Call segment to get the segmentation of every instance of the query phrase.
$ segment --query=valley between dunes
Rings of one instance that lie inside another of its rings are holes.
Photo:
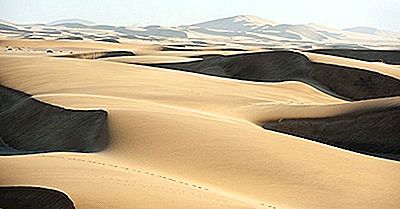
[[[106,44],[66,41],[32,41],[4,40],[0,43],[2,50],[0,57],[0,84],[29,94],[36,100],[69,109],[88,110],[101,109],[108,112],[109,145],[103,151],[91,153],[67,152],[52,152],[23,155],[0,156],[0,185],[5,186],[33,186],[53,189],[66,193],[77,209],[111,209],[214,208],[218,209],[253,208],[284,209],[329,209],[333,208],[350,209],[397,209],[400,204],[400,164],[397,160],[387,159],[339,148],[296,136],[264,129],[263,124],[269,121],[279,121],[300,118],[326,118],[376,109],[383,110],[400,107],[400,95],[356,101],[343,100],[326,93],[313,86],[300,81],[256,82],[205,75],[158,67],[145,66],[146,64],[196,61],[202,57],[194,58],[185,51],[165,52],[160,51],[162,47],[144,43],[130,44]],[[400,77],[398,66],[306,52],[299,52],[314,62],[355,68],[396,79]],[[93,60],[51,56],[42,53],[46,48],[58,48],[73,50],[73,53],[122,49],[135,52],[135,56],[97,59]],[[37,51],[22,51],[18,53],[9,53],[4,50],[6,45],[31,48]],[[211,49],[193,52],[199,54],[237,54],[245,52],[221,51]],[[353,131],[341,126],[338,132],[348,132],[350,138]]]

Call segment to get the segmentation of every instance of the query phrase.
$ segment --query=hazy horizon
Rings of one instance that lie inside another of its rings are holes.
[[[400,2],[395,0],[349,1],[340,0],[319,2],[314,0],[298,1],[294,2],[283,0],[278,2],[254,0],[250,1],[215,1],[207,0],[200,2],[194,2],[178,0],[165,2],[160,0],[151,1],[137,0],[130,1],[126,0],[115,1],[105,0],[99,1],[89,0],[85,1],[69,0],[54,1],[46,0],[41,1],[5,0],[0,0],[0,19],[19,24],[45,23],[65,19],[82,19],[94,22],[98,24],[121,25],[131,25],[135,24],[146,25],[162,25],[173,26],[190,24],[239,15],[252,15],[282,23],[293,24],[301,24],[316,23],[341,29],[346,28],[363,26],[396,31],[400,31],[400,25],[396,21],[400,16],[397,11],[400,11]]]

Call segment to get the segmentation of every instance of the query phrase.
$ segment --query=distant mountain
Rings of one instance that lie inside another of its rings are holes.
[[[189,26],[192,26],[204,28],[221,30],[238,31],[246,31],[253,30],[257,28],[262,27],[274,25],[276,24],[276,22],[258,17],[257,16],[247,15],[240,15],[236,16],[230,17],[209,21],[191,25]]]
[[[25,29],[22,27],[17,25],[10,22],[6,21],[0,19],[0,31],[22,31]]]
[[[88,25],[92,25],[96,24],[94,22],[82,19],[61,19],[63,20],[58,20],[47,23],[49,25],[54,25],[71,24],[77,24]]]
[[[143,26],[137,25],[125,26],[97,25],[91,21],[80,19],[66,19],[54,21],[47,24],[43,24],[21,25],[0,21],[0,35],[18,37],[22,38],[64,40],[108,40],[115,43],[131,39],[190,42],[197,41],[204,43],[246,44],[269,47],[282,48],[288,48],[289,45],[295,48],[353,48],[361,49],[379,47],[385,48],[400,49],[400,33],[391,31],[367,27],[358,27],[343,29],[333,28],[314,23],[304,24],[283,24],[270,20],[250,15],[240,15],[236,16],[213,20],[190,25],[172,26],[161,26],[157,25]]]
[[[342,30],[344,31],[356,33],[363,35],[367,35],[383,37],[394,38],[400,39],[400,32],[396,32],[382,29],[378,29],[370,27],[355,27],[351,28],[347,28]]]
[[[380,40],[385,39],[398,40],[400,33],[367,27],[358,27],[345,29],[343,30],[324,26],[316,23],[304,24],[279,24],[273,21],[250,15],[240,15],[199,23],[184,27],[185,30],[212,36],[239,37],[245,37],[267,41],[268,40],[312,42],[340,42],[348,40],[353,42],[358,39],[371,40]],[[348,44],[344,44],[345,47]]]
[[[18,30],[17,26],[14,25],[10,23],[6,22],[0,21],[0,30],[14,31]]]
[[[358,33],[368,34],[372,35],[377,33],[379,30],[375,28],[367,27],[354,27],[350,28],[342,29],[345,31],[355,32]]]
[[[156,37],[163,38],[188,38],[188,37],[186,33],[187,32],[181,31],[177,28],[173,27],[167,27],[156,25],[149,25],[151,26],[141,27],[119,27],[115,29],[115,31],[128,37],[143,37],[150,38],[148,37],[158,38]]]

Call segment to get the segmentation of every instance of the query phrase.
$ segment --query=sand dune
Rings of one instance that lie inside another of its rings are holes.
[[[48,188],[64,192],[78,209],[130,208],[211,208],[326,209],[336,208],[351,209],[397,209],[400,202],[400,163],[394,160],[398,158],[398,77],[394,69],[383,64],[378,65],[345,58],[329,59],[325,55],[291,52],[256,53],[210,49],[202,51],[161,51],[167,43],[125,43],[117,44],[88,42],[0,40],[1,47],[20,48],[19,52],[2,52],[0,59],[0,84],[28,94],[31,102],[46,103],[80,112],[102,109],[108,112],[109,145],[100,151],[91,153],[56,152],[0,157],[0,180],[2,186],[27,186]],[[135,52],[135,56],[102,58],[93,60],[59,57],[42,53],[49,48],[75,54],[122,50]],[[352,83],[369,77],[373,82],[358,86]],[[349,95],[358,102],[345,101],[342,95]],[[77,129],[68,133],[76,134],[88,133]],[[180,70],[168,70],[167,66],[179,67]],[[269,82],[264,78],[272,78],[281,82]],[[195,61],[188,57],[204,55]],[[328,141],[316,142],[315,136]],[[231,53],[243,55],[220,56]],[[264,82],[252,82],[258,78]],[[14,123],[6,123],[2,128]],[[76,139],[72,137],[62,141]]]
[[[300,52],[302,53],[308,57],[312,62],[329,64],[332,65],[338,65],[352,68],[356,68],[375,72],[399,79],[400,79],[400,72],[398,69],[396,65],[393,65],[382,63],[364,61],[348,58],[338,57],[330,55],[316,54],[317,53]]]
[[[141,54],[159,50],[162,47],[158,45],[152,45],[138,41],[138,42],[115,44],[100,42],[82,42],[68,41],[40,40],[13,40],[8,39],[4,40],[0,40],[0,46],[4,47],[8,47],[12,46],[15,48],[25,49],[23,54],[43,54],[47,49],[51,49],[56,52],[63,51],[59,54],[70,54],[70,52],[77,53],[89,52],[104,51],[128,51],[135,52],[135,54]],[[4,53],[4,51],[1,52]]]
[[[400,134],[400,119],[398,118],[400,107],[398,102],[400,98],[396,98],[394,104],[378,106],[371,108],[362,107],[336,115],[328,117],[312,118],[285,118],[281,118],[278,120],[264,122],[262,126],[267,129],[281,132],[314,140],[320,142],[350,150],[380,157],[391,159],[400,160]],[[327,111],[323,108],[313,107],[316,112]],[[343,111],[344,108],[339,108]]]
[[[358,100],[394,96],[400,95],[400,81],[389,76],[374,72],[360,69],[343,66],[329,64],[315,63],[311,62],[306,56],[298,53],[286,51],[280,52],[271,52],[244,54],[240,55],[207,57],[200,61],[185,63],[152,65],[156,66],[181,70],[219,76],[254,81],[264,81],[273,82],[293,80],[307,83],[331,95],[348,100]]]
[[[367,61],[375,62],[379,62],[398,65],[400,64],[400,51],[396,50],[359,50],[339,49],[320,49],[316,50],[312,50],[309,52],[324,54],[328,55],[332,55],[350,58]]]

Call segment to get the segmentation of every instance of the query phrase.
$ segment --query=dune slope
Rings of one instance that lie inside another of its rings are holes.
[[[93,110],[87,111],[69,110],[44,103],[32,98],[30,95],[0,85],[1,102],[0,107],[0,155],[9,155],[61,151],[95,152],[103,149],[108,145],[107,113],[102,110]]]
[[[391,106],[381,106],[370,108],[357,109],[340,114],[328,117],[314,118],[283,118],[273,121],[267,121],[262,124],[263,128],[302,137],[342,148],[371,155],[391,159],[400,160],[400,120],[398,116],[400,113],[400,107],[398,103]],[[316,106],[315,111],[322,110]]]
[[[400,81],[392,77],[371,71],[348,67],[321,63],[313,63],[305,56],[296,52],[283,51],[279,52],[268,52],[244,54],[225,56],[216,56],[206,57],[201,61],[197,61],[182,63],[152,64],[152,66],[162,67],[218,76],[245,80],[273,82],[294,80],[304,82],[327,93],[336,97],[350,101],[395,96],[400,95]]]
[[[351,58],[365,61],[376,62],[383,62],[385,63],[399,65],[400,63],[400,51],[396,50],[362,50],[342,49],[319,49],[315,50],[310,50],[309,52],[324,54],[329,55],[333,55],[343,57]]]
[[[75,209],[73,202],[69,198],[68,196],[61,192],[56,190],[37,187],[32,187],[14,186],[12,187],[0,187],[0,207],[6,209],[25,209],[30,208],[53,209]]]

